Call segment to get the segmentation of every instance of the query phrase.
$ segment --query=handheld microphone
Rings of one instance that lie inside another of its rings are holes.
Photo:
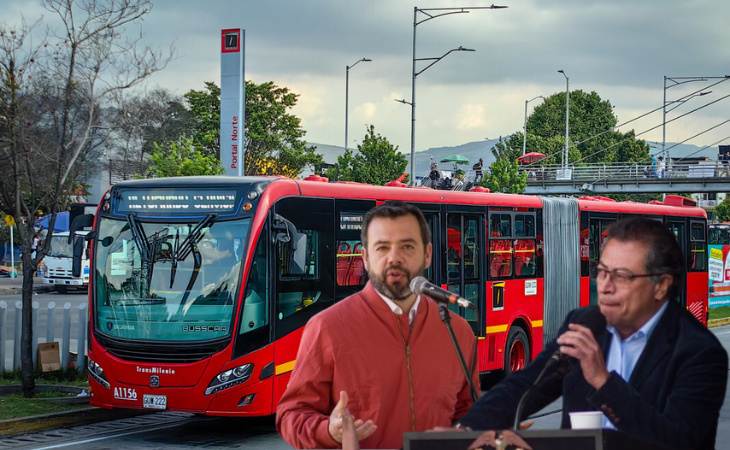
[[[556,376],[562,376],[571,369],[569,358],[562,354],[558,348],[553,354],[544,367],[534,382],[522,396],[517,406],[513,428],[515,430],[519,430],[520,421],[523,409],[527,402],[527,400],[544,382],[552,379]],[[607,323],[605,318],[598,308],[581,308],[576,311],[571,319],[570,323],[581,325],[590,329],[596,339],[605,331]],[[553,374],[545,379],[542,376],[552,370]],[[560,366],[555,370],[551,369],[556,366]]]
[[[596,339],[605,331],[607,323],[605,318],[598,308],[584,308],[578,310],[570,323],[572,323],[584,326],[590,329],[595,339]],[[547,364],[548,368],[566,359],[565,356],[561,354],[560,350],[558,349],[553,354]]]
[[[438,301],[450,303],[475,310],[477,309],[473,303],[457,295],[431,283],[422,276],[418,276],[413,278],[410,284],[411,291],[417,295],[425,295]]]

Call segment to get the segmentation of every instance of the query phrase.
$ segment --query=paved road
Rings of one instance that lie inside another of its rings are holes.
[[[192,415],[175,415],[171,413],[160,413],[140,419],[136,422],[128,421],[128,425],[118,422],[69,430],[48,432],[35,438],[31,435],[24,437],[25,441],[16,441],[0,440],[0,447],[47,449],[65,448],[90,450],[95,449],[126,448],[157,449],[188,449],[198,447],[226,449],[236,448],[255,449],[289,450],[290,446],[283,442],[276,432],[272,418],[244,419],[197,417]],[[726,393],[724,406],[721,413],[717,442],[717,449],[730,450],[730,393]],[[546,408],[539,414],[533,429],[559,429],[561,403],[557,402]],[[722,342],[726,349],[730,349],[730,325],[711,329]]]

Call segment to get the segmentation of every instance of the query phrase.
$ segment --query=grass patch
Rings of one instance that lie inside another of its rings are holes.
[[[708,320],[720,319],[723,318],[730,317],[730,306],[722,306],[724,307],[710,308],[708,314]]]
[[[74,370],[60,370],[58,371],[41,373],[37,370],[34,374],[36,384],[46,384],[88,387],[88,372],[85,370],[81,372]],[[3,371],[0,375],[0,385],[17,384],[22,384],[21,370]]]
[[[4,420],[13,419],[37,415],[48,414],[61,412],[88,407],[88,405],[82,404],[71,405],[54,403],[45,401],[39,398],[33,399],[26,399],[19,395],[0,396],[0,420]]]

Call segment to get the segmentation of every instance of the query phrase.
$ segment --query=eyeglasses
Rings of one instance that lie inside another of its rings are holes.
[[[639,278],[651,277],[665,275],[664,273],[655,273],[635,274],[623,269],[606,270],[608,269],[598,267],[596,269],[598,281],[604,281],[609,276],[616,285],[626,286],[630,284],[634,279]]]

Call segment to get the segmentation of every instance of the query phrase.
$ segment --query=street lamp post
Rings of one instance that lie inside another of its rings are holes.
[[[528,103],[529,103],[539,98],[545,99],[544,98],[544,97],[540,95],[539,95],[530,100],[526,100],[525,103],[525,114],[524,118],[523,137],[523,150],[522,155],[524,156],[526,152],[526,129],[527,113],[527,109]]]
[[[468,13],[472,10],[491,9],[503,9],[508,7],[492,5],[484,7],[456,7],[419,9],[418,7],[414,7],[413,35],[412,64],[412,94],[410,103],[404,100],[395,100],[402,103],[411,105],[411,110],[412,114],[411,121],[411,132],[410,173],[411,183],[415,183],[415,168],[414,164],[415,142],[415,106],[416,108],[415,95],[416,77],[437,62],[453,51],[475,51],[460,47],[457,49],[453,49],[439,58],[416,58],[416,31],[418,25],[427,21],[433,19],[447,15]],[[416,63],[423,60],[435,60],[420,72],[416,72]],[[419,21],[419,13],[423,14],[426,17]]]
[[[564,174],[568,164],[568,157],[569,135],[569,79],[562,69],[557,72],[562,73],[566,80],[566,124],[565,143],[563,159],[563,165],[562,163]]]
[[[663,99],[663,116],[662,129],[663,127],[662,153],[666,160],[665,164],[669,167],[670,161],[670,157],[669,152],[666,148],[666,114],[673,109],[667,110],[667,105],[674,103],[683,103],[694,97],[709,94],[711,92],[702,92],[698,94],[691,94],[674,101],[667,102],[667,90],[670,88],[687,83],[701,81],[707,81],[711,79],[730,79],[730,76],[726,75],[721,77],[670,77],[664,76]],[[667,81],[672,84],[667,85]]]
[[[350,66],[346,66],[346,100],[345,123],[345,150],[349,149],[348,148],[348,127],[349,97],[349,70],[360,62],[370,62],[372,59],[363,58]]]

